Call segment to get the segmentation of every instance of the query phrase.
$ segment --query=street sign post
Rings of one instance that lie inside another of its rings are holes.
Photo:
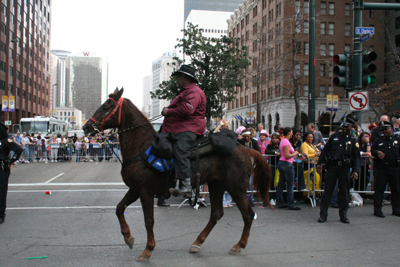
[[[369,34],[364,34],[366,35],[362,35],[360,38],[360,41],[361,43],[366,41],[370,39],[371,35]]]
[[[356,27],[356,34],[367,34],[374,35],[374,27]]]

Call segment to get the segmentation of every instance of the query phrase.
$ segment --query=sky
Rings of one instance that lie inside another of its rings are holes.
[[[177,43],[177,38],[181,36],[180,31],[183,26],[183,0],[155,0],[149,1],[127,0],[53,0],[51,8],[51,50],[58,49],[80,54],[84,51],[89,51],[97,56],[104,56],[108,58],[109,66],[109,93],[113,92],[116,87],[124,87],[124,97],[129,98],[140,110],[142,107],[142,82],[144,77],[150,75],[152,62],[162,56],[164,52],[171,51]]]

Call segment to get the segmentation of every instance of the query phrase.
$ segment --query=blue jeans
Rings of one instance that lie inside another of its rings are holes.
[[[293,188],[294,184],[294,166],[292,163],[285,161],[279,161],[277,165],[280,175],[279,179],[279,183],[276,190],[276,198],[277,202],[276,203],[277,207],[283,206],[284,205],[283,194],[283,189],[286,181],[287,185],[287,204],[289,208],[293,208],[296,207],[294,200]]]
[[[224,193],[223,198],[223,204],[224,206],[227,205],[231,204],[232,200],[232,198],[229,193]]]

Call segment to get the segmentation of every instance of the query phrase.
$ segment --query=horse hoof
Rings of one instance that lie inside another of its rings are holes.
[[[137,257],[136,261],[141,262],[147,262],[149,259],[151,257],[143,254],[141,254]]]
[[[128,245],[130,249],[132,249],[134,244],[134,238],[132,237],[130,237],[127,243],[127,245]]]
[[[189,253],[196,253],[202,248],[200,246],[196,245],[192,245],[189,251],[191,252]]]
[[[232,247],[229,252],[230,255],[239,255],[240,254],[240,250],[236,250],[238,249]]]

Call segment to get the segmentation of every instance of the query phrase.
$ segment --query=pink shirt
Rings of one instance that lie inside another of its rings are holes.
[[[280,143],[279,146],[281,153],[280,161],[286,161],[292,163],[293,163],[294,159],[294,157],[292,157],[288,159],[285,156],[284,151],[284,147],[288,145],[290,146],[290,150],[289,152],[290,154],[294,153],[294,149],[288,139],[284,138],[283,138]]]

